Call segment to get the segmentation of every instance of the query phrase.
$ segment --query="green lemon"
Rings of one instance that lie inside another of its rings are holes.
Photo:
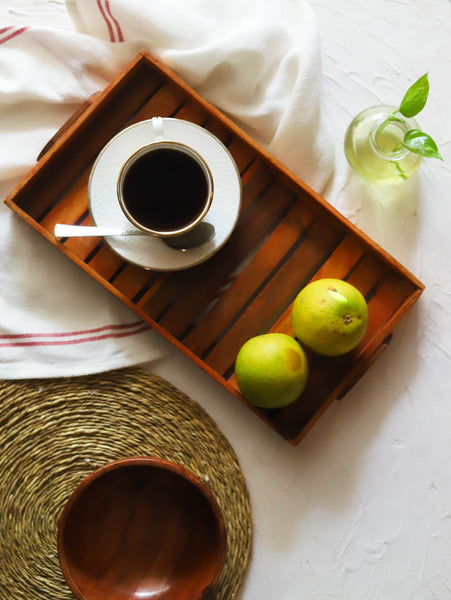
[[[260,408],[279,408],[293,403],[303,392],[308,378],[308,363],[304,351],[297,341],[285,334],[279,333],[269,333],[254,337],[245,342],[238,353],[235,365],[235,374],[238,385],[244,397],[251,403]]]
[[[291,314],[292,325],[295,335],[299,342],[319,354],[330,356],[337,356],[348,352],[358,345],[366,332],[368,320],[368,308],[364,297],[359,290],[349,283],[339,279],[326,278],[314,281],[301,290],[293,304]]]

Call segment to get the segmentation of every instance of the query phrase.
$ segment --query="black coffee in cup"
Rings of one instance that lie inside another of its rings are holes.
[[[127,161],[122,171],[119,182],[119,196],[122,207],[127,217],[138,227],[156,235],[173,235],[189,229],[202,219],[211,204],[212,187],[211,178],[207,167],[195,152],[182,144],[162,142],[153,144],[139,151]]]

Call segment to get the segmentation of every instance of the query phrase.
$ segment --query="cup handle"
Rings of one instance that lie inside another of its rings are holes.
[[[153,117],[151,120],[153,132],[154,141],[159,141],[163,140],[164,129],[163,128],[163,119],[160,117]]]

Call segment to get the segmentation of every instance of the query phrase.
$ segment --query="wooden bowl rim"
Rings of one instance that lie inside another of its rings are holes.
[[[64,530],[70,510],[81,494],[91,483],[109,472],[116,471],[123,467],[136,466],[150,466],[172,472],[186,480],[197,488],[206,499],[214,514],[218,529],[219,543],[219,549],[216,569],[208,587],[213,587],[217,582],[225,565],[227,549],[227,542],[225,522],[222,511],[214,495],[205,483],[198,477],[184,466],[168,460],[155,457],[144,457],[138,456],[115,460],[100,467],[85,477],[73,490],[64,507],[59,520],[57,540],[58,556],[63,575],[71,590],[79,600],[89,600],[91,599],[80,591],[72,575],[63,541]]]

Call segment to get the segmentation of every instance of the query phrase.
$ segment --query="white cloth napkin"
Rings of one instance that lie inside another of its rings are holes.
[[[39,151],[58,128],[89,95],[104,87],[142,48],[146,48],[227,115],[316,190],[321,191],[332,171],[332,150],[329,133],[321,115],[320,86],[321,67],[318,34],[312,10],[305,0],[151,0],[66,0],[66,8],[59,0],[20,0],[3,13],[4,24],[0,22],[0,195],[1,201],[33,165]],[[126,307],[61,254],[2,204],[0,211],[0,378],[68,376],[96,372],[149,361],[158,355],[158,335]],[[67,20],[62,27],[61,10],[68,10]]]

